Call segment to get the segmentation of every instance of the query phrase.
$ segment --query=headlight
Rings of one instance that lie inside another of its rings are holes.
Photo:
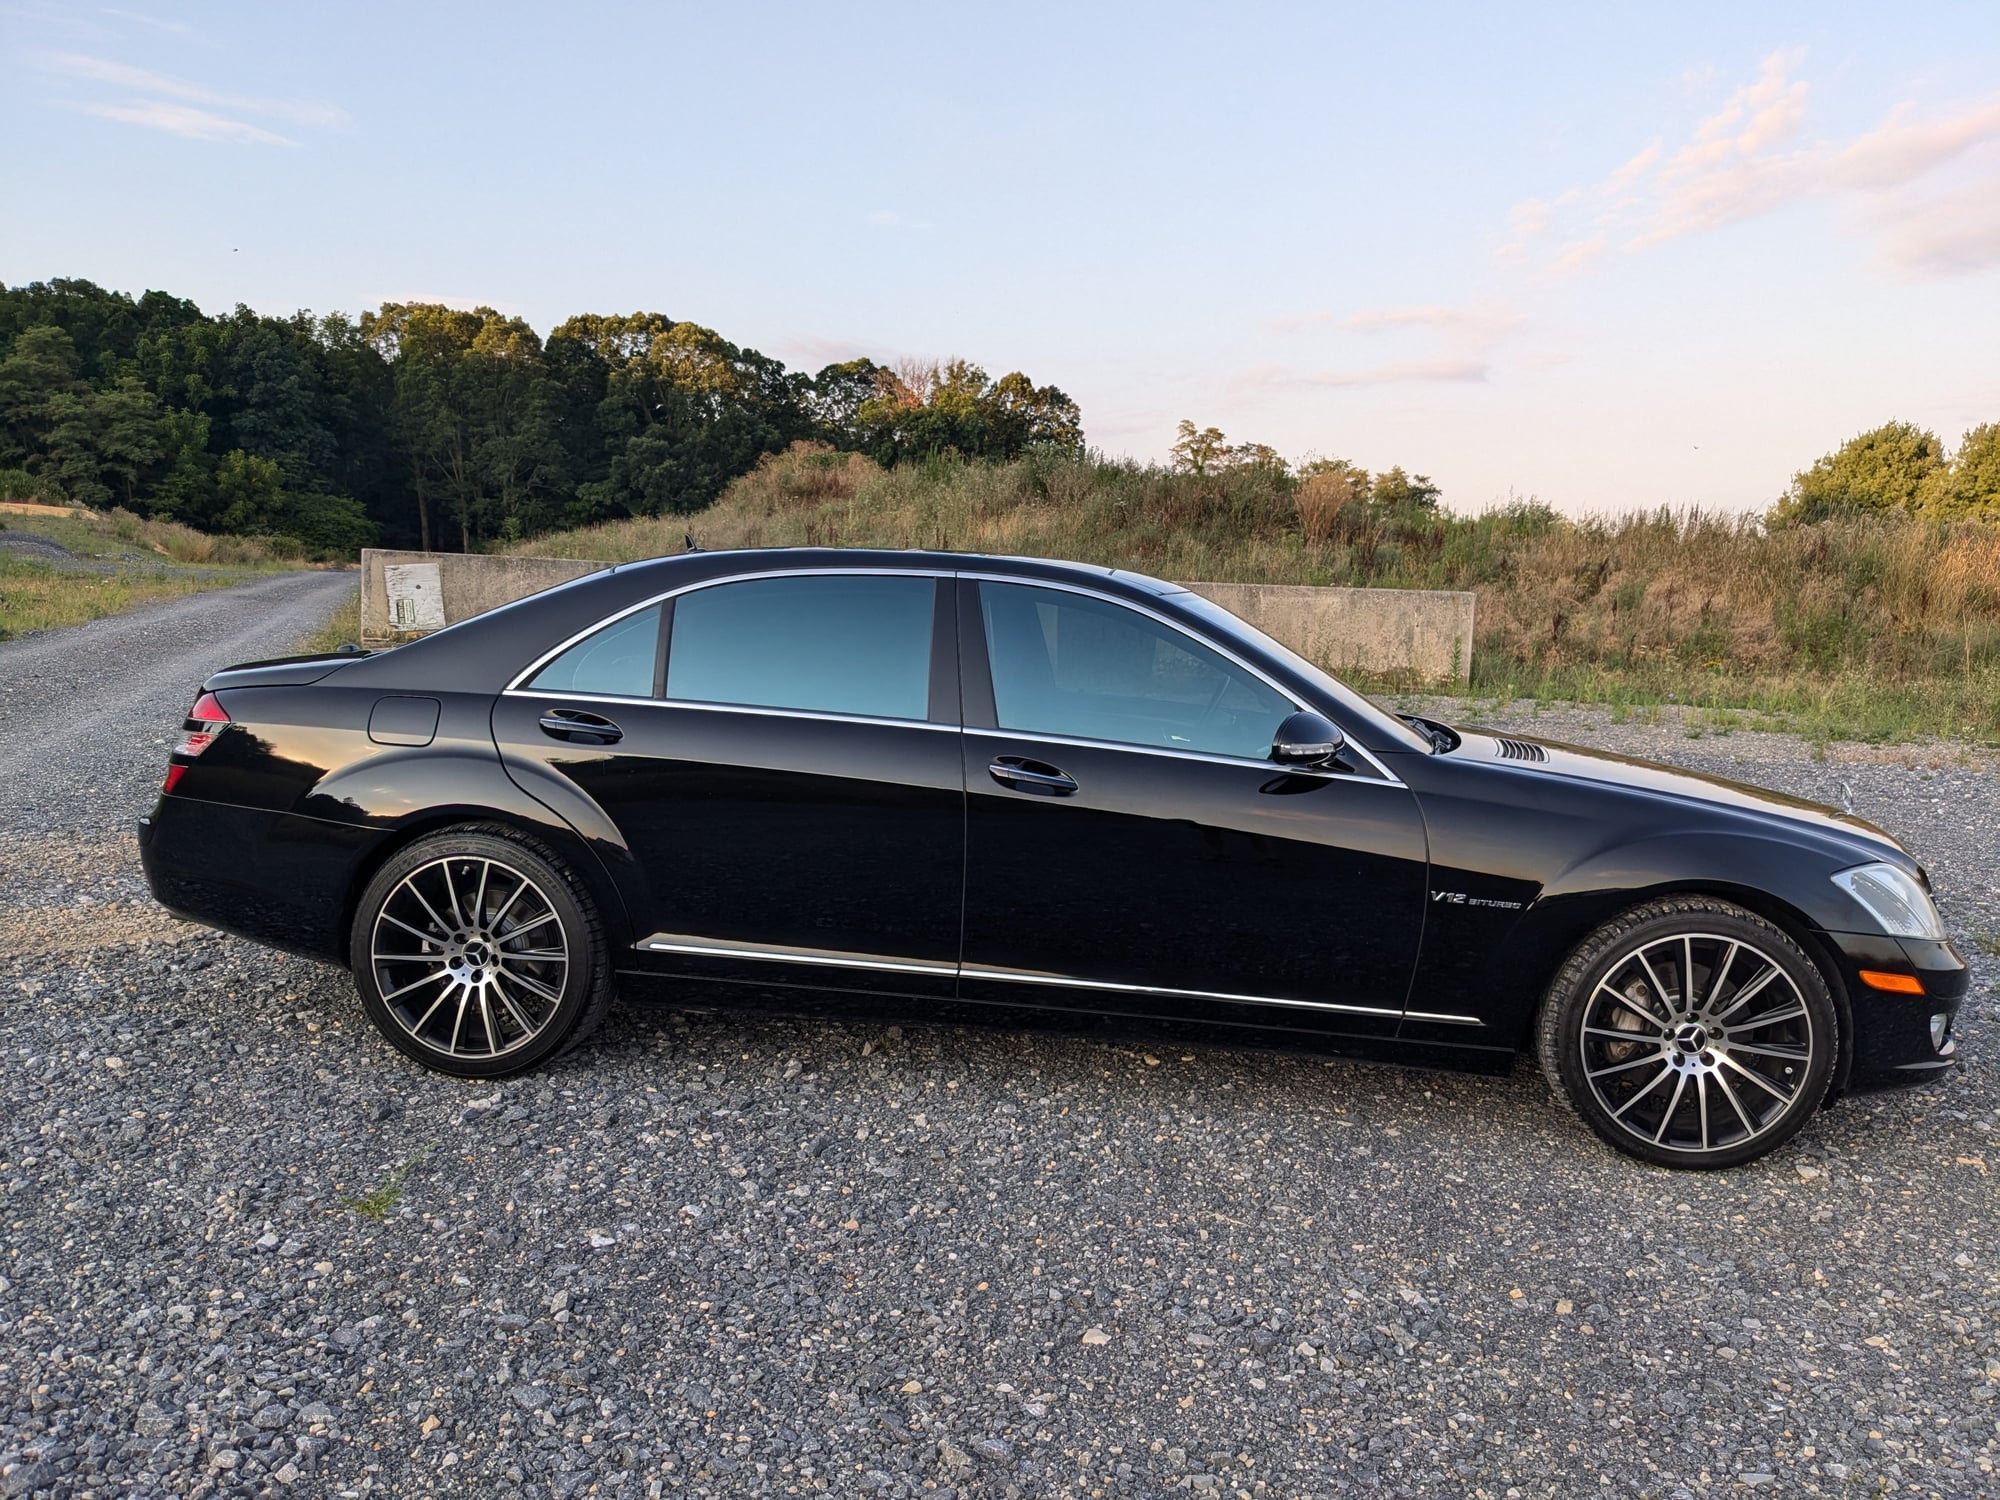
[[[1887,934],[1908,938],[1942,940],[1945,935],[1937,910],[1922,886],[1901,868],[1885,863],[1874,863],[1839,872],[1831,879],[1871,914]]]

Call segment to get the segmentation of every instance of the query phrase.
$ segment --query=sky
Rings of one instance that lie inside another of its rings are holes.
[[[662,311],[810,371],[839,358],[964,358],[1059,386],[1082,405],[1088,442],[1112,455],[1163,459],[1183,418],[1281,451],[1429,474],[1465,512],[1532,495],[1574,514],[1646,506],[1765,507],[1799,469],[1859,430],[1897,418],[1957,437],[2000,414],[2000,4],[1060,5],[166,4],[0,0],[0,282],[80,276],[119,290],[165,289],[214,310],[357,312],[391,299],[493,305],[548,331],[572,312]]]

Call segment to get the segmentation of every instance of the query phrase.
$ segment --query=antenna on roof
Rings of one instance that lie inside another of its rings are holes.
[[[703,550],[698,544],[692,531],[688,530],[685,534],[685,551],[689,553],[699,552]]]

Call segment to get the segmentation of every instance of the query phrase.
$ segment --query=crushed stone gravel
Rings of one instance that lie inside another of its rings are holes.
[[[1999,1495],[2000,1255],[1994,1224],[2000,1097],[1992,1065],[2000,966],[1974,943],[2000,925],[2000,774],[1950,747],[1853,759],[1766,734],[1689,738],[1679,727],[1545,714],[1518,727],[1631,751],[1853,804],[1920,850],[1975,977],[1959,1078],[1922,1092],[1848,1099],[1773,1158],[1728,1174],[1673,1174],[1616,1157],[1563,1115],[1525,1061],[1508,1079],[1460,1078],[1285,1056],[621,1006],[596,1042],[541,1075],[480,1087],[425,1074],[371,1034],[343,974],[152,915],[125,828],[147,804],[201,662],[278,652],[336,602],[337,591],[262,584],[153,611],[145,629],[0,646],[0,702],[24,703],[57,687],[73,728],[0,768],[0,1496],[420,1495],[1437,1496]]]

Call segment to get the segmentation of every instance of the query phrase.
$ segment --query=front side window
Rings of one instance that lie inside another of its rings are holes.
[[[1267,759],[1278,726],[1296,705],[1254,675],[1176,629],[1124,606],[1089,596],[1031,586],[981,582],[980,592],[998,725],[1002,730],[1048,734],[1257,759]]]
[[[661,607],[656,604],[610,623],[568,648],[543,667],[527,685],[531,689],[560,693],[648,697],[654,693]]]
[[[936,583],[924,575],[798,575],[740,581],[696,590],[676,597],[669,638],[666,695],[675,700],[916,720],[927,718]]]

